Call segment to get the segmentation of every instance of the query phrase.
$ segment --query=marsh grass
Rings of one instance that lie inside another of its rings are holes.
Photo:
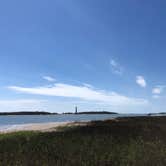
[[[117,120],[99,121],[93,122],[86,126],[63,127],[56,132],[48,132],[44,133],[36,132],[20,132],[0,135],[0,166],[55,166],[102,166],[166,166],[166,117],[138,117],[136,118],[122,118]]]

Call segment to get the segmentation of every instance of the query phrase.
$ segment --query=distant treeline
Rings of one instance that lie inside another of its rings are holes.
[[[160,112],[158,113],[151,113],[147,114],[150,116],[157,115],[166,115],[166,112]]]
[[[21,112],[0,112],[0,116],[5,115],[56,115],[59,113],[54,113],[38,111],[35,112],[31,111],[32,112],[28,111],[25,111]],[[89,112],[82,112],[74,113],[70,112],[62,113],[63,114],[118,114],[114,112],[100,111],[101,112],[97,111],[91,111]]]
[[[91,111],[89,112],[82,112],[72,113],[70,112],[66,113],[62,113],[65,114],[119,114],[115,112],[101,111]]]
[[[40,111],[42,112],[39,111],[33,112],[26,111],[28,112],[25,111],[23,112],[0,112],[0,115],[45,115],[58,114],[56,113],[44,112]]]

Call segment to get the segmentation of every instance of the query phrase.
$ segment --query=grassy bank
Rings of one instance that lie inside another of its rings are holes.
[[[91,123],[87,126],[64,128],[57,132],[39,133],[41,132],[20,132],[0,135],[0,166],[11,166],[15,165],[20,166],[48,166],[46,165],[55,166],[94,166],[92,165],[103,166],[107,165],[116,166],[166,166],[166,117],[139,117],[137,118],[124,118],[112,121],[112,120],[101,122],[95,122]]]

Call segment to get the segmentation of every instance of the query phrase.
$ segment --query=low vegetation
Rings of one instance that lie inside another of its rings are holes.
[[[58,132],[49,132],[45,133],[37,132],[22,132],[6,134],[0,134],[0,166],[55,166],[125,166],[166,166],[166,117],[138,117],[136,118],[122,118],[115,120],[99,121],[93,122],[85,126],[73,127],[60,129]]]
[[[29,111],[24,111],[26,112],[0,112],[0,116],[4,116],[13,115],[54,115],[55,114],[56,116],[57,113],[44,112],[40,111],[35,111],[37,112],[31,111],[33,112]]]

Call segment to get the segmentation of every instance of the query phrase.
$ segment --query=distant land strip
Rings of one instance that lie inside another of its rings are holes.
[[[19,112],[0,112],[0,116],[9,115],[55,115],[60,114],[55,112],[55,113],[40,111],[34,111],[36,112],[30,111],[23,111]],[[89,112],[82,112],[74,113],[70,112],[62,113],[63,114],[79,114],[77,115],[82,114],[119,114],[115,112],[101,111],[91,111]]]

